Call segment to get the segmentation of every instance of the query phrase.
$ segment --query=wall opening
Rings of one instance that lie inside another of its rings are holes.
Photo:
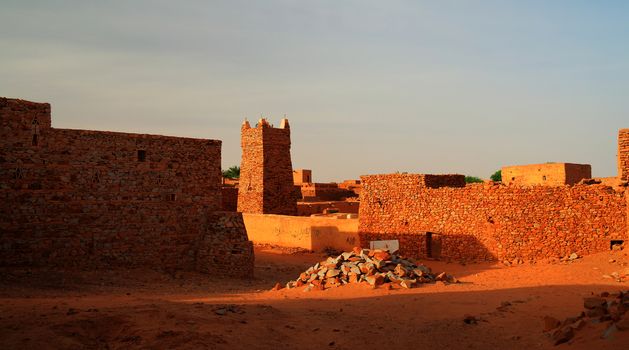
[[[144,162],[146,159],[146,151],[144,150],[138,150],[137,153],[137,158],[139,162]]]
[[[176,194],[170,194],[169,199],[171,201],[175,201],[176,199]]]
[[[32,146],[38,146],[38,136],[37,134],[33,134],[32,137]]]
[[[441,235],[436,233],[430,232],[426,232],[426,254],[428,258],[439,259],[441,255]]]
[[[624,240],[611,240],[610,243],[610,250],[614,250],[613,249],[615,245],[622,246],[624,242]]]

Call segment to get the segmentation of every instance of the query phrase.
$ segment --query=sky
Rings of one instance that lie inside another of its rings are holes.
[[[629,127],[629,1],[548,1],[399,1],[336,0],[306,1],[273,0],[185,1],[140,0],[110,1],[0,0],[0,96],[52,103],[53,127],[147,133],[223,140],[222,161],[224,168],[240,163],[240,125],[245,118],[254,121],[264,116],[277,126],[285,114],[291,123],[293,168],[312,169],[315,182],[349,180],[365,174],[400,172],[433,173],[458,173],[486,178],[503,165],[555,162],[592,163],[593,176],[616,176],[617,129]]]

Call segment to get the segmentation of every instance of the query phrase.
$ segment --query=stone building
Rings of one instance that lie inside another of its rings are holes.
[[[163,269],[185,269],[236,276],[251,276],[253,272],[253,251],[240,214],[221,212],[221,141],[213,140],[111,132],[51,128],[50,105],[0,97],[0,265],[5,266],[145,266]]]
[[[591,165],[587,164],[557,163],[545,163],[543,164],[533,164],[527,165],[507,166],[502,168],[502,182],[507,185],[514,184],[525,186],[539,185],[548,186],[554,186],[573,185],[584,179],[592,178]]]
[[[297,215],[297,198],[293,180],[293,172],[290,151],[291,144],[290,127],[287,119],[282,119],[280,127],[276,128],[269,124],[266,119],[260,119],[255,127],[251,127],[248,121],[243,122],[241,130],[241,139],[242,155],[237,207],[239,212],[248,213]]]

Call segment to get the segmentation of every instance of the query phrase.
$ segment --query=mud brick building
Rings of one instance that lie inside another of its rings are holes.
[[[543,164],[522,165],[502,167],[502,182],[507,185],[514,184],[525,186],[541,185],[550,186],[559,186],[575,184],[584,179],[588,179],[592,178],[591,167],[589,164],[555,163],[547,163]]]
[[[213,140],[108,132],[51,128],[50,104],[0,98],[0,266],[74,266],[78,267],[119,266],[147,266],[166,269],[187,269],[238,276],[251,276],[253,272],[253,252],[240,213],[221,213],[221,142]]]
[[[260,119],[255,127],[251,127],[248,121],[244,122],[241,129],[241,136],[242,156],[238,195],[238,212],[247,213],[297,215],[297,198],[295,188],[293,184],[293,172],[290,151],[291,142],[290,133],[290,127],[287,119],[282,120],[279,128],[272,127],[266,119]]]
[[[304,169],[296,169],[298,170],[293,170],[293,180],[295,185],[300,185],[304,183],[311,183],[312,181],[312,170]]]

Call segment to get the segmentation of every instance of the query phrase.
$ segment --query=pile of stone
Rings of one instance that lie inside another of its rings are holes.
[[[562,322],[548,315],[544,319],[545,326],[544,330],[555,346],[570,341],[574,336],[576,331],[581,329],[587,324],[604,324],[603,338],[607,338],[617,331],[629,331],[629,290],[628,291],[611,293],[606,292],[602,293],[598,296],[584,298],[584,305],[585,311],[578,316],[568,318]]]
[[[326,260],[316,264],[300,274],[299,278],[286,284],[286,288],[295,288],[305,286],[305,290],[317,289],[321,290],[353,283],[365,282],[375,287],[388,283],[392,285],[398,285],[403,288],[411,288],[421,283],[431,283],[439,281],[446,283],[458,283],[457,279],[445,273],[433,274],[430,268],[384,250],[361,249],[356,247],[350,252],[345,252],[335,257],[330,257]]]

